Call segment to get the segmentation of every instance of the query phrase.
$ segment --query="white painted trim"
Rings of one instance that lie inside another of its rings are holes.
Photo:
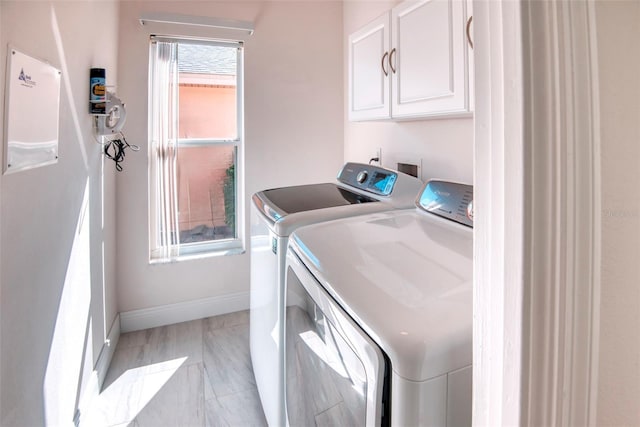
[[[474,355],[474,426],[510,425],[529,426],[552,425],[595,425],[599,339],[600,221],[599,108],[593,3],[589,2],[475,2],[474,7],[476,79],[475,164]]]
[[[521,324],[522,314],[524,230],[525,226],[522,185],[524,178],[523,157],[523,95],[520,6],[520,2],[474,2],[475,103],[474,250],[474,282],[473,421],[474,426],[514,426],[520,424],[520,379],[522,352]]]
[[[110,329],[95,366],[95,371],[97,372],[99,388],[101,389],[107,372],[116,349],[121,332],[121,321],[119,313],[115,319]]]
[[[528,54],[524,56],[524,80],[530,84],[525,88],[525,145],[528,155],[525,159],[526,230],[525,264],[529,267],[525,275],[525,309],[523,321],[523,335],[526,340],[523,364],[523,397],[527,397],[521,425],[595,425],[594,396],[597,392],[597,357],[599,341],[600,190],[598,101],[597,84],[591,69],[597,64],[595,33],[591,16],[593,12],[586,2],[523,2],[523,48]]]
[[[84,414],[89,414],[94,401],[98,398],[101,390],[109,367],[119,340],[120,334],[120,316],[117,315],[110,329],[104,344],[103,345],[94,368],[90,375],[87,383],[86,390],[83,394],[77,413],[78,418],[76,425],[81,426]]]
[[[209,317],[249,309],[249,291],[230,294],[184,302],[125,312],[120,313],[121,325],[122,333],[127,332],[145,329]]]
[[[601,154],[600,89],[599,62],[598,51],[595,0],[587,0],[587,15],[585,24],[588,29],[589,60],[588,67],[590,71],[592,128],[591,129],[592,143],[593,171],[595,178],[592,184],[593,207],[592,218],[593,230],[592,241],[593,247],[591,273],[591,319],[590,332],[591,340],[589,352],[590,358],[590,364],[588,373],[590,378],[588,399],[586,411],[587,423],[590,427],[597,425],[597,417],[599,378],[600,330],[601,315],[602,241],[602,179]]]
[[[154,24],[165,24],[171,26],[175,26],[187,28],[192,27],[202,27],[223,30],[228,30],[237,31],[251,36],[254,32],[254,23],[247,21],[231,20],[212,17],[185,15],[156,12],[145,12],[140,17],[139,21],[141,25],[153,27]]]

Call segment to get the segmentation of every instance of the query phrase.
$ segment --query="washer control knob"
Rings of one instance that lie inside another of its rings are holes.
[[[474,219],[474,214],[473,201],[470,201],[467,207],[467,216],[472,222]]]
[[[367,171],[360,171],[357,175],[356,179],[358,183],[363,184],[366,180],[368,178],[368,174]]]

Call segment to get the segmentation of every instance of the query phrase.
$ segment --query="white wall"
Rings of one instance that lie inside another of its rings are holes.
[[[345,161],[354,161],[367,162],[375,155],[378,148],[382,149],[382,166],[396,168],[397,158],[422,159],[422,179],[440,178],[473,183],[473,119],[425,120],[406,122],[349,122],[347,118],[348,95],[345,89],[344,109],[345,124],[344,129]],[[348,65],[348,39],[349,35],[380,15],[388,11],[400,1],[388,0],[371,0],[367,1],[344,1],[344,29],[343,40],[344,62]],[[346,67],[343,75],[345,88],[348,84]]]
[[[127,104],[128,120],[125,129],[128,141],[143,147],[139,153],[128,155],[117,178],[118,222],[118,306],[122,312],[249,291],[249,254],[219,257],[152,266],[148,262],[148,197],[147,114],[148,36],[137,21],[142,11],[157,11],[251,21],[255,22],[255,32],[245,44],[245,169],[246,177],[245,208],[249,206],[250,197],[254,192],[271,187],[333,180],[343,161],[342,3],[329,1],[281,2],[252,1],[234,2],[125,2],[121,2],[120,25],[120,75],[118,93]]]
[[[602,160],[602,267],[599,381],[597,416],[599,426],[640,425],[640,191],[638,186],[640,182],[640,50],[632,41],[640,39],[640,1],[597,1],[596,8],[599,64]]]
[[[43,59],[62,70],[60,109],[59,160],[57,164],[0,177],[0,215],[1,219],[0,270],[1,287],[0,298],[1,316],[0,425],[45,425],[45,411],[49,423],[71,422],[73,414],[87,328],[91,325],[87,340],[91,345],[85,350],[94,364],[104,341],[104,329],[112,324],[116,314],[114,277],[115,219],[115,176],[112,164],[106,164],[103,176],[101,149],[92,136],[92,121],[87,113],[89,68],[96,65],[107,68],[109,82],[116,83],[117,2],[75,1],[4,1],[0,2],[0,99],[4,99],[7,44],[33,56]],[[87,180],[89,213],[84,224],[91,227],[78,227]],[[38,126],[38,117],[24,117],[34,126]],[[4,118],[4,112],[0,104],[0,117]]]

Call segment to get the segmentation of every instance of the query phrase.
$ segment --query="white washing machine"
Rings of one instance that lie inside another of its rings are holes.
[[[252,364],[260,397],[267,421],[272,426],[284,426],[286,422],[284,395],[284,326],[285,266],[286,252],[289,235],[299,227],[324,221],[413,206],[415,198],[423,184],[419,179],[402,173],[367,164],[347,163],[338,174],[336,183],[326,183],[278,188],[262,191],[253,195],[251,213],[251,280],[250,303],[250,347]]]
[[[372,426],[437,426],[458,427],[471,425],[472,337],[472,205],[473,191],[471,186],[441,181],[429,181],[417,201],[415,209],[373,214],[304,227],[294,232],[290,238],[286,266],[287,281],[286,312],[286,409],[289,426],[327,425]]]

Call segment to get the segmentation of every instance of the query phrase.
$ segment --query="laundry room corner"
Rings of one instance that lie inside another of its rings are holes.
[[[185,14],[220,19],[252,22],[256,31],[244,41],[244,108],[245,136],[244,155],[239,157],[239,165],[245,169],[244,185],[239,194],[246,210],[249,206],[251,194],[264,188],[321,181],[332,181],[343,160],[342,81],[341,31],[329,31],[342,26],[342,5],[337,2],[276,2],[260,1],[238,2],[150,2],[122,1],[121,5],[119,57],[120,65],[119,92],[127,103],[128,119],[125,131],[130,142],[141,146],[141,151],[128,157],[123,171],[117,175],[118,219],[118,306],[124,314],[145,315],[141,310],[163,310],[209,301],[210,316],[230,298],[235,302],[229,309],[249,308],[249,253],[149,265],[149,221],[148,116],[149,32],[140,25],[140,16],[145,13]],[[249,218],[246,214],[242,229],[247,230]]]

